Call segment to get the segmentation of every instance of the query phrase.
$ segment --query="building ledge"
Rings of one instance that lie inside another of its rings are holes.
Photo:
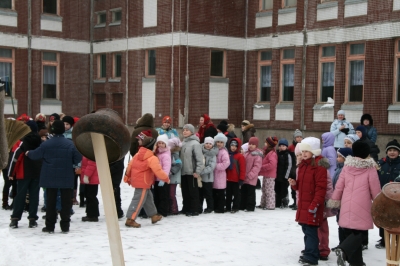
[[[278,10],[278,14],[294,13],[296,12],[297,8],[298,7],[292,7],[290,8],[286,8],[280,9]]]
[[[109,77],[108,82],[113,83],[117,83],[121,82],[121,78],[110,78]]]
[[[260,12],[256,13],[256,17],[260,17],[271,16],[273,15],[273,12],[271,11],[262,11],[264,12]]]
[[[275,107],[275,109],[293,109],[294,105],[293,103],[288,103],[282,102],[284,103],[278,103]]]
[[[351,110],[358,111],[363,110],[363,104],[342,104],[341,107],[342,110]]]
[[[17,17],[18,15],[18,13],[16,11],[8,9],[0,9],[0,15],[3,15]]]
[[[95,83],[105,83],[106,81],[106,79],[97,79],[92,81]]]
[[[355,4],[364,3],[368,2],[368,0],[346,0],[344,4],[347,5]]]
[[[41,19],[43,20],[47,20],[61,22],[63,21],[63,18],[57,15],[45,14],[41,14]]]
[[[317,5],[317,9],[321,9],[328,8],[336,7],[338,6],[338,2],[336,1],[332,1],[334,2],[328,2],[322,3]]]
[[[400,111],[400,104],[392,104],[391,106],[390,104],[387,110],[390,111]]]
[[[93,27],[96,28],[102,28],[106,27],[106,23],[100,23],[102,24],[97,24]]]
[[[253,105],[253,108],[260,109],[270,109],[270,103],[257,103]]]

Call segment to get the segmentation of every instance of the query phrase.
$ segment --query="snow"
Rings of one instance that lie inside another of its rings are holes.
[[[125,263],[127,265],[155,265],[161,263],[165,265],[259,265],[297,265],[301,250],[304,249],[303,234],[300,226],[295,221],[295,211],[288,209],[262,210],[257,209],[254,213],[239,212],[235,214],[228,213],[222,214],[202,214],[197,217],[173,216],[166,217],[158,223],[152,226],[150,219],[136,219],[143,226],[139,229],[124,227],[125,219],[119,220]],[[66,234],[62,234],[58,224],[54,234],[41,233],[44,226],[44,220],[39,218],[37,228],[28,228],[27,213],[24,213],[17,229],[9,228],[9,217],[12,211],[0,210],[0,266],[39,265],[112,265],[101,194],[99,189],[100,212],[99,223],[81,222],[81,217],[85,216],[85,209],[74,206],[75,213],[72,217],[70,232]],[[374,246],[380,238],[378,228],[369,231],[369,249],[363,252],[364,262],[368,265],[385,265],[385,250],[378,250]],[[126,212],[134,193],[134,189],[121,182],[122,209]],[[330,247],[335,247],[338,243],[336,217],[328,218],[330,229]],[[328,261],[319,261],[319,265],[336,265],[336,254],[330,253]],[[181,192],[178,186],[177,192],[178,204],[182,202]],[[257,189],[257,205],[260,201],[261,191]],[[42,190],[39,209],[43,203]],[[3,188],[3,178],[1,178],[0,187]],[[39,217],[45,214],[38,212]]]

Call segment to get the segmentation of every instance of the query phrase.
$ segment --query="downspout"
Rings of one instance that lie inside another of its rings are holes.
[[[172,46],[171,51],[172,49],[171,56],[171,75],[170,94],[170,106],[169,115],[173,117],[174,96],[174,0],[172,0],[172,5],[171,24],[171,32]]]
[[[306,130],[305,120],[304,115],[305,117],[305,103],[306,77],[306,58],[308,38],[307,31],[307,18],[308,4],[308,0],[304,0],[304,17],[303,38],[303,48],[302,69],[302,78],[301,99],[301,122],[300,126],[301,130]]]
[[[32,61],[31,54],[32,50],[31,49],[32,45],[32,41],[31,28],[32,27],[31,20],[31,1],[33,0],[28,0],[28,86],[27,105],[27,112],[29,116],[32,116],[32,102],[31,104],[32,98],[32,86],[31,79],[32,75],[31,71],[32,67]],[[13,98],[13,95],[11,95],[11,98]]]
[[[90,70],[89,85],[89,108],[88,113],[90,113],[93,109],[93,26],[94,28],[93,22],[94,4],[94,0],[91,0],[90,5],[90,51],[90,59],[89,66]]]
[[[189,36],[188,37],[189,31],[189,14],[190,0],[188,0],[187,3],[187,16],[186,35],[186,65],[185,84],[185,95],[184,114],[184,124],[187,124],[188,122],[188,117],[189,109],[188,111],[189,101],[189,60],[188,56],[189,56],[188,50],[189,50],[188,40]]]
[[[128,123],[128,96],[129,92],[128,90],[129,86],[128,81],[129,83],[128,75],[129,71],[129,49],[128,45],[129,41],[128,35],[129,33],[129,26],[128,28],[129,22],[129,11],[128,13],[129,7],[129,0],[126,0],[126,11],[127,9],[126,16],[126,46],[125,61],[126,63],[125,80],[125,125],[129,124]]]
[[[243,119],[247,119],[246,116],[246,98],[247,78],[247,39],[248,17],[248,0],[246,0],[246,6],[245,13],[246,11],[245,18],[245,40],[244,59],[244,64],[243,83],[242,95],[243,101],[243,116],[242,121]]]

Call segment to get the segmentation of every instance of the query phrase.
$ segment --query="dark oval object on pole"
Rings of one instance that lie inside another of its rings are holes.
[[[91,160],[95,161],[94,153],[91,136],[91,133],[98,133],[104,135],[104,137],[109,164],[115,162],[123,158],[128,152],[130,148],[130,133],[117,112],[108,108],[98,109],[95,113],[93,113],[86,115],[80,118],[78,122],[74,125],[72,135],[73,142],[80,153]]]

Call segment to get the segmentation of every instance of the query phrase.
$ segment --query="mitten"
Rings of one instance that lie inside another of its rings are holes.
[[[342,132],[346,134],[347,135],[349,131],[349,129],[348,128],[344,128],[340,130]]]
[[[83,181],[85,184],[89,184],[89,177],[85,175],[84,176]]]
[[[309,212],[308,218],[309,216],[308,220],[309,224],[313,224],[316,223],[316,219],[318,207],[318,204],[311,203],[308,209],[308,214]]]
[[[159,181],[158,185],[159,187],[163,187],[164,186],[164,182],[163,181]]]

